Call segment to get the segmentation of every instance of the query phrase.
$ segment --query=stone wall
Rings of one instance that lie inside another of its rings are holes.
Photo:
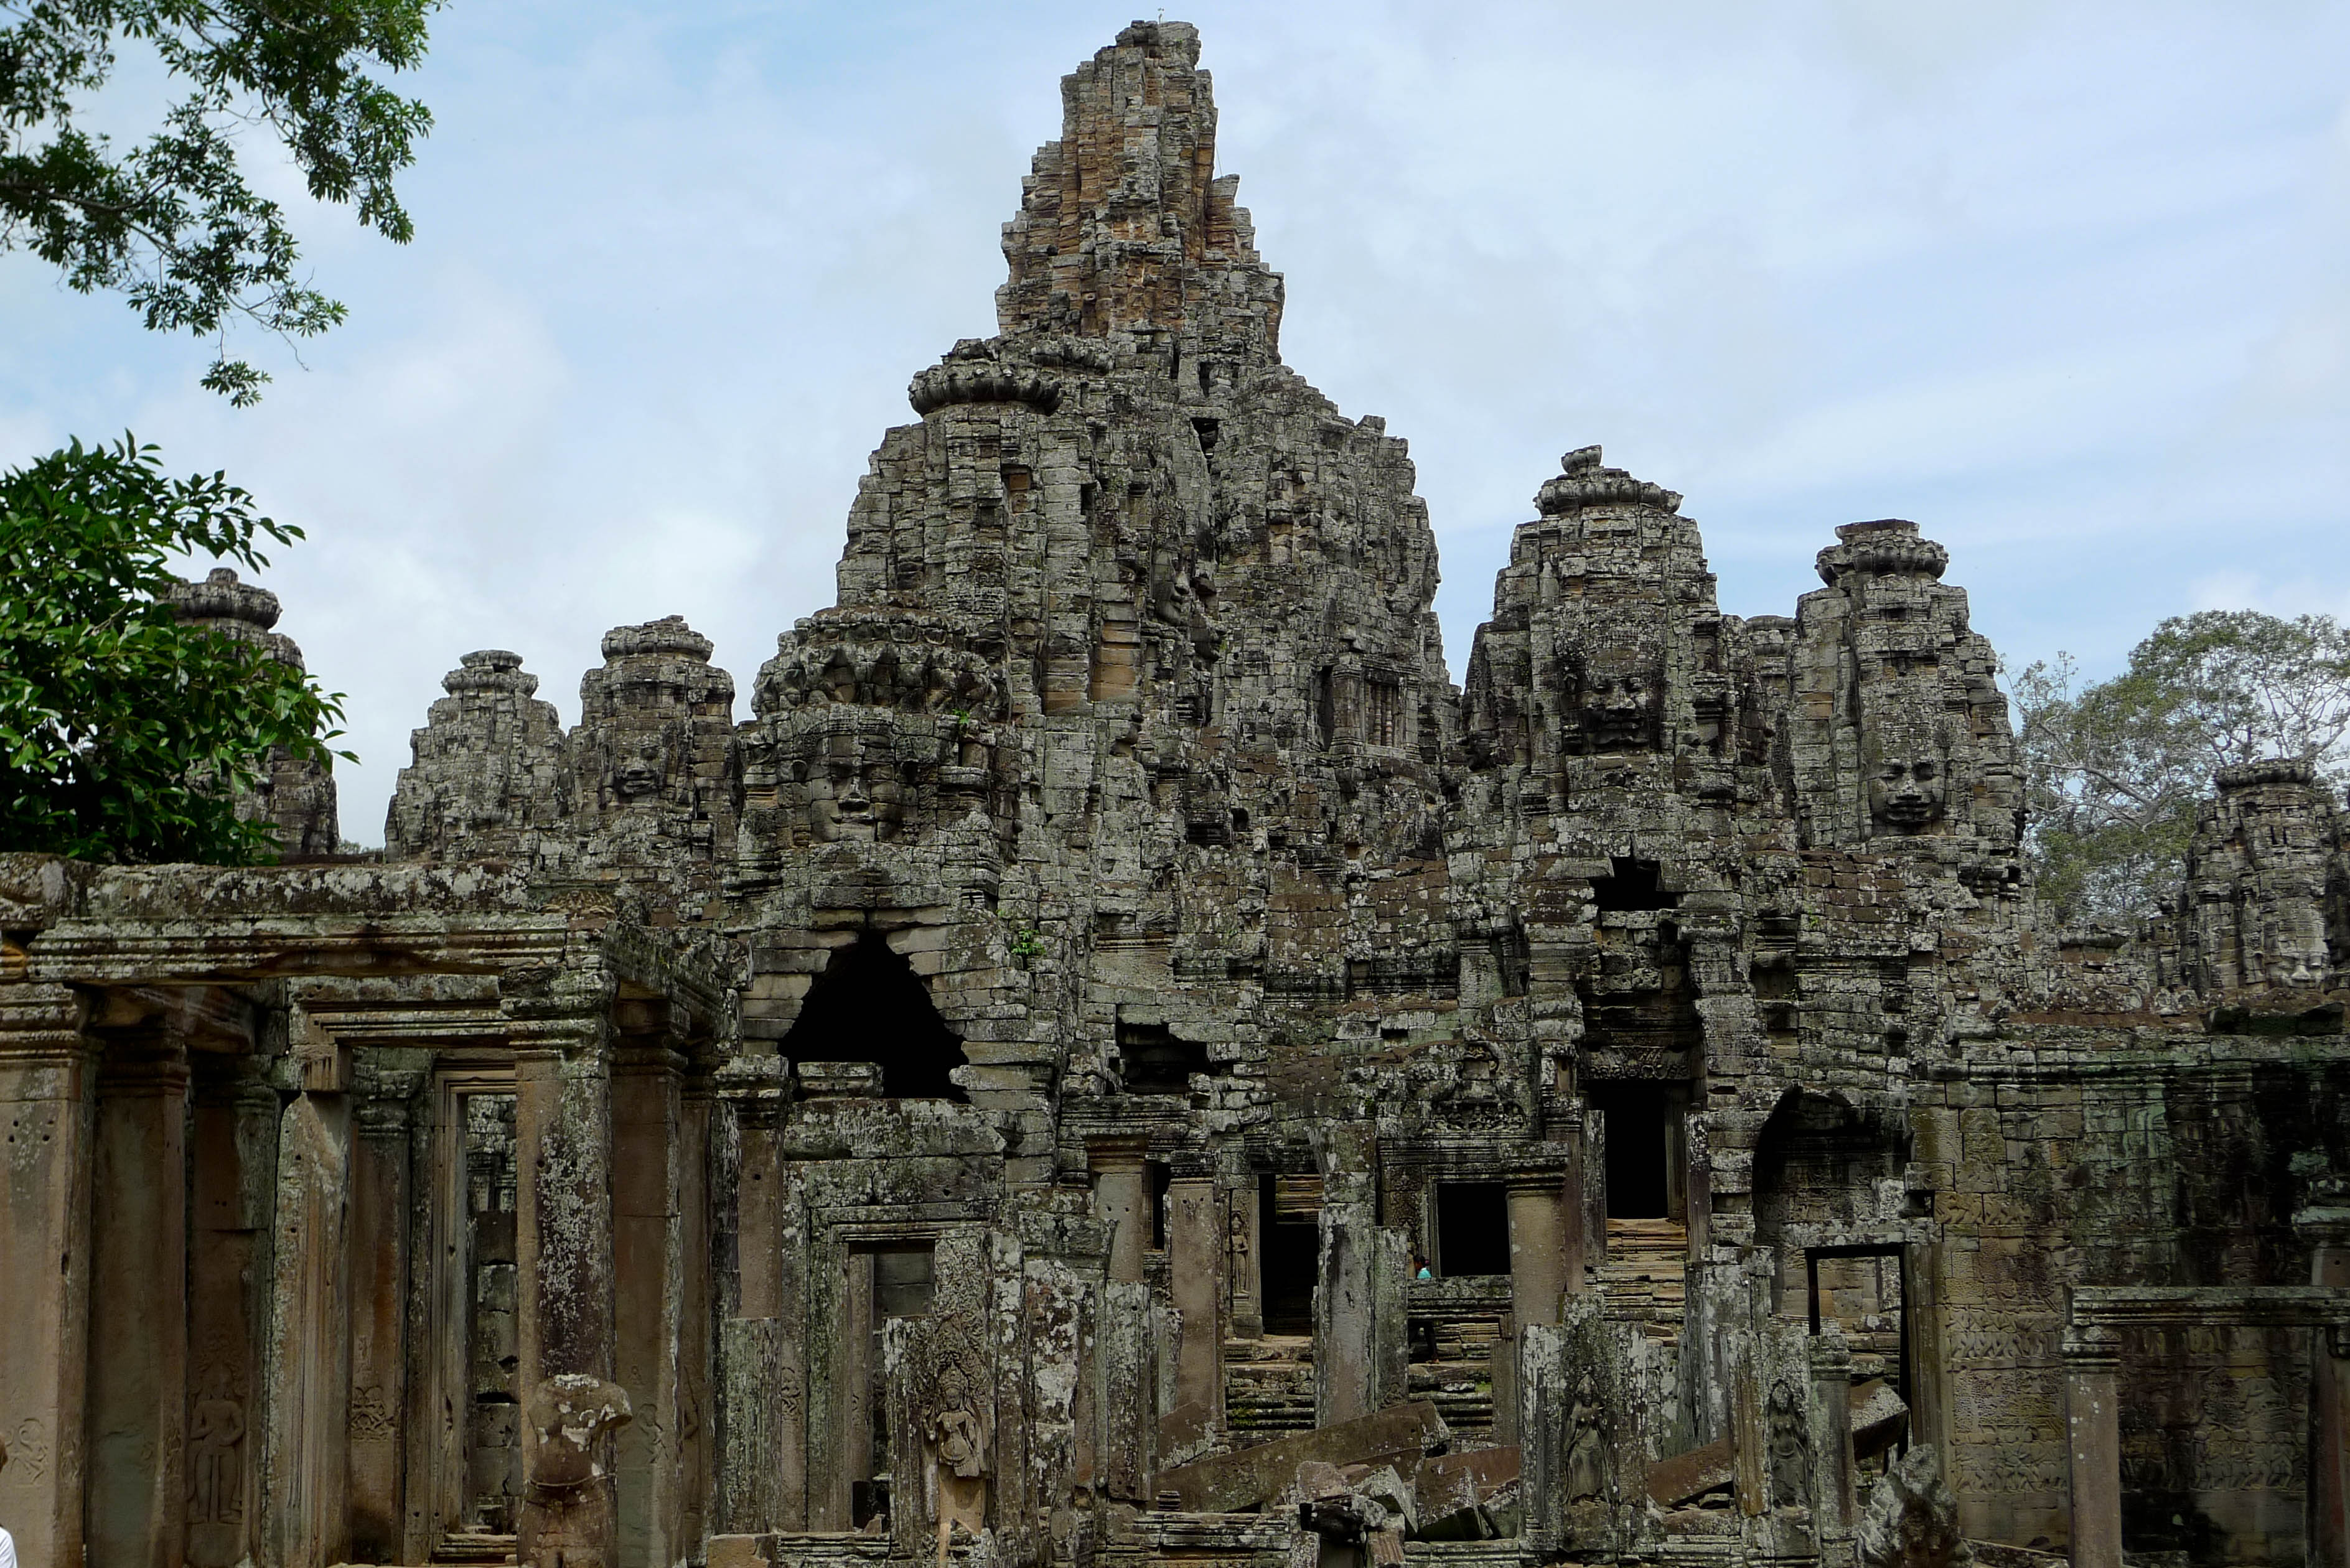
[[[1794,617],[1728,617],[1680,496],[1576,448],[1538,488],[1456,689],[1432,613],[1436,551],[1404,442],[1341,412],[1279,359],[1281,289],[1214,160],[1215,111],[1191,27],[1138,22],[1065,83],[1066,124],[1024,184],[994,337],[960,343],[910,383],[913,421],[884,433],[850,513],[836,603],[781,634],[740,715],[708,642],[674,617],[610,631],[567,733],[513,653],[467,653],[414,738],[378,858],[304,865],[332,821],[330,778],[279,779],[286,865],[130,870],[0,858],[0,1079],[12,1161],[1,1264],[25,1298],[0,1328],[0,1511],[34,1561],[700,1563],[1400,1562],[1406,1551],[1504,1561],[1882,1561],[1904,1539],[2117,1568],[2119,1551],[2280,1566],[2333,1551],[2336,1277],[2294,1220],[2350,1162],[2343,813],[2291,763],[2222,775],[2176,915],[2142,933],[2054,930],[2020,860],[2019,765],[1995,662],[1939,546],[1900,520],[1840,526]],[[2082,1290],[2201,1290],[2211,1319],[2116,1330],[2072,1320]],[[233,581],[192,587],[189,612],[266,638],[276,602]]]

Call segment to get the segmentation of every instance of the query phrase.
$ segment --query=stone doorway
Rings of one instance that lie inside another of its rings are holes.
[[[519,1386],[516,1094],[511,1071],[458,1069],[442,1074],[435,1085],[434,1190],[429,1259],[432,1325],[427,1342],[430,1420],[422,1428],[435,1451],[425,1457],[432,1477],[433,1559],[438,1562],[494,1562],[512,1554],[523,1490],[521,1394]]]
[[[929,1241],[883,1240],[847,1253],[844,1385],[847,1407],[844,1457],[848,1467],[851,1529],[862,1530],[889,1515],[899,1469],[892,1452],[888,1380],[884,1368],[883,1340],[887,1324],[892,1319],[928,1317],[935,1292],[933,1249]]]

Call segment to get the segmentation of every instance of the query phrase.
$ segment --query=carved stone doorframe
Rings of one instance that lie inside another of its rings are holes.
[[[408,1429],[411,1480],[407,1556],[423,1562],[459,1523],[464,1510],[470,1410],[468,1289],[472,1274],[466,1210],[467,1177],[464,1100],[474,1094],[516,1094],[516,1075],[509,1054],[477,1052],[438,1057],[432,1078],[428,1232],[421,1356]]]
[[[2063,1346],[2065,1368],[2073,1568],[2123,1568],[2118,1392],[2121,1332],[2127,1329],[2294,1328],[2314,1330],[2308,1561],[2330,1568],[2350,1568],[2350,1544],[2344,1531],[2341,1486],[2350,1438],[2343,1419],[2345,1392],[2350,1392],[2350,1288],[2314,1285],[2246,1287],[2077,1287],[2071,1296]]]

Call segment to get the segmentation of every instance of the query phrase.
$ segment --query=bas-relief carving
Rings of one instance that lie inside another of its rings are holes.
[[[890,1326],[897,1397],[905,1411],[904,1431],[919,1447],[919,1454],[899,1459],[900,1489],[910,1478],[920,1484],[919,1501],[899,1491],[896,1507],[917,1506],[933,1523],[938,1561],[943,1568],[958,1532],[976,1539],[987,1529],[990,1477],[993,1476],[993,1414],[996,1387],[986,1344],[986,1328],[967,1307],[951,1303],[951,1282],[926,1318],[894,1320]],[[902,1468],[910,1459],[916,1467],[914,1478],[906,1477]]]
[[[613,793],[624,801],[634,801],[659,794],[667,784],[669,769],[669,748],[664,735],[640,733],[615,745],[611,774]]]
[[[1911,835],[1928,832],[1943,819],[1949,784],[1949,745],[1947,731],[1918,725],[1887,724],[1864,728],[1863,765],[1869,817],[1879,834]]]
[[[1812,1487],[1809,1418],[1805,1400],[1791,1380],[1780,1378],[1771,1387],[1765,1409],[1766,1466],[1771,1505],[1784,1508],[1808,1504]]]
[[[1611,1431],[1595,1376],[1586,1369],[1576,1381],[1570,1405],[1562,1471],[1565,1499],[1569,1505],[1612,1501]]]
[[[827,749],[825,754],[793,761],[790,776],[805,794],[805,818],[808,838],[816,844],[887,842],[897,838],[903,825],[909,766],[886,756],[877,760],[860,754],[840,755]]]
[[[0,1473],[6,1480],[21,1485],[40,1481],[47,1476],[50,1459],[46,1426],[38,1417],[26,1417],[20,1419],[11,1432],[6,1448],[8,1461],[6,1470]]]
[[[1279,289],[1212,160],[1212,114],[1188,27],[1142,23],[1071,82],[1066,135],[1042,152],[1012,228],[1000,337],[961,345],[910,391],[921,422],[889,432],[858,493],[836,607],[780,638],[739,727],[706,642],[676,618],[613,629],[567,735],[514,654],[473,653],[447,679],[395,801],[384,887],[432,860],[486,887],[506,859],[574,880],[499,909],[626,930],[657,970],[670,938],[709,944],[752,978],[727,990],[711,1054],[755,1077],[817,950],[855,926],[888,932],[972,1044],[968,1106],[778,1099],[769,1179],[837,1181],[843,1206],[891,1227],[943,1191],[972,1210],[1072,1199],[1071,1129],[1131,1121],[1112,1060],[1116,1010],[1138,999],[1201,1022],[1220,1066],[1207,1105],[1154,1109],[1151,1136],[1233,1179],[1295,1171],[1336,1128],[1369,1131],[1326,1175],[1413,1195],[1376,1149],[1451,1136],[1496,1180],[1530,1145],[1588,1127],[1595,1084],[1642,1077],[1707,1089],[1681,1143],[1691,1214],[1711,1192],[1712,1232],[1642,1262],[1591,1235],[1574,1289],[1627,1330],[1523,1370],[1555,1490],[1526,1502],[1575,1546],[1635,1550],[1646,1434],[1678,1422],[1648,1350],[1696,1322],[1679,1291],[1711,1292],[1707,1332],[1732,1334],[1756,1217],[1825,1241],[1889,1224],[1943,1244],[1939,1356],[1954,1476],[1997,1525],[2064,1485],[2054,1342],[2069,1259],[2144,1273],[2178,1256],[2162,1109],[2032,1137],[1997,1121],[1942,1138],[1929,1124],[1992,1051],[2002,1097],[2062,1094],[2068,1050],[2126,1077],[2133,1041],[2033,1034],[2033,915],[2019,883],[2006,711],[1939,547],[1897,522],[1846,525],[1796,618],[1724,617],[1680,498],[1578,450],[1540,491],[1454,702],[1430,607],[1435,552],[1400,441],[1334,409],[1278,361]],[[1169,1376],[1152,1369],[1172,1313],[1158,1278],[1097,1288],[1124,1376],[1045,1397],[1039,1361],[989,1356],[1002,1315],[973,1294],[943,1305],[889,1407],[900,1518],[940,1525],[936,1549],[1025,1562],[1024,1539],[1138,1561]],[[581,1489],[518,1467],[515,1261],[482,1251],[469,1286],[463,1409],[435,1413],[460,1511],[494,1535],[527,1489],[541,1543],[603,1551]],[[752,1352],[801,1328],[767,1317],[698,1376],[771,1400],[701,1461],[747,1542],[807,1520],[806,1497],[772,1501],[826,1460],[768,1449],[816,1400]],[[1760,1108],[1795,1079],[1914,1116],[1913,1171],[1774,1170],[1756,1155]],[[2213,955],[2239,938],[2273,983],[2314,984],[2267,863],[2221,858],[2219,831],[2206,846]],[[246,1389],[193,1401],[188,1433],[191,1521],[242,1523]],[[2215,1487],[2275,1486],[2299,1407],[2246,1392],[2192,1456]],[[1100,1400],[1118,1507],[1052,1487],[1036,1412]],[[1760,1470],[1778,1507],[1809,1497],[1802,1385],[1767,1388]],[[2319,872],[2340,862],[2316,805],[2260,796],[2228,819],[2282,832]],[[642,1449],[682,1454],[703,1424],[691,1395],[642,1416]],[[1277,1274],[1283,1231],[1252,1238],[1236,1211],[1222,1251],[1235,1276]],[[406,1419],[373,1385],[352,1389],[350,1438],[374,1445]],[[1598,903],[1623,860],[1660,868],[1657,909]],[[2283,1256],[2270,1221],[2229,1215],[2230,1264]],[[708,1256],[722,1303],[749,1251],[715,1210]],[[1198,1532],[1203,1562],[1278,1518],[1149,1525]],[[2189,1018],[2163,1047],[2174,1078],[2207,1065]],[[1453,1391],[1469,1434],[1504,1421],[1488,1390]],[[463,898],[445,892],[369,909],[410,923]],[[2331,1103],[2321,1061],[2271,1104]],[[254,960],[275,973],[314,961],[307,949]],[[511,1225],[511,1179],[484,1230]]]
[[[235,1524],[244,1521],[245,1502],[243,1459],[246,1424],[244,1401],[234,1395],[227,1368],[215,1366],[202,1375],[199,1397],[191,1402],[188,1433],[189,1521],[195,1524]]]
[[[1655,750],[1659,742],[1663,676],[1658,660],[1638,651],[1604,648],[1566,661],[1567,685],[1563,710],[1566,716],[1565,742],[1569,753],[1585,753]]]

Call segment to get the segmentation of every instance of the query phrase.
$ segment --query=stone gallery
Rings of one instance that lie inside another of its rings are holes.
[[[740,710],[707,640],[674,617],[609,631],[568,731],[514,653],[465,652],[416,735],[378,854],[337,855],[332,780],[284,757],[250,806],[279,825],[284,863],[248,869],[0,857],[1,1513],[29,1568],[461,1563],[1270,1567],[1581,1563],[1897,1568],[2343,1563],[2350,1329],[2350,841],[2340,805],[2289,762],[2220,775],[2171,913],[2131,934],[2065,931],[2034,898],[2010,713],[1943,549],[1903,520],[1823,526],[1819,587],[1783,617],[1725,616],[1681,497],[1578,448],[1537,489],[1457,688],[1431,611],[1437,556],[1403,441],[1339,412],[1278,357],[1283,292],[1213,157],[1214,113],[1191,26],[1139,22],[1064,82],[1065,133],[1038,154],[1004,239],[999,330],[919,372],[851,509],[836,604],[784,632]],[[222,573],[184,590],[182,614],[298,660],[272,596]]]

